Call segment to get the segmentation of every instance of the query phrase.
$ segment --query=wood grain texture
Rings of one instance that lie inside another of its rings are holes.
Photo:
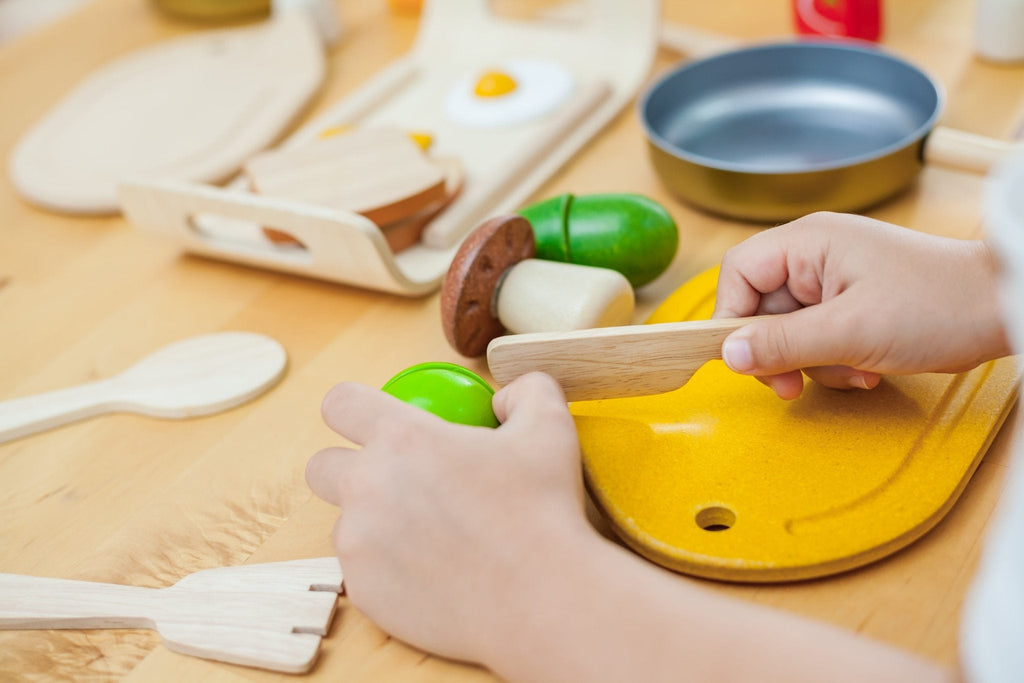
[[[204,567],[330,556],[329,533],[338,510],[313,498],[302,476],[309,455],[341,440],[320,422],[319,402],[333,383],[348,379],[379,387],[398,370],[429,359],[462,363],[490,379],[484,360],[466,360],[449,347],[440,328],[437,294],[415,300],[185,255],[116,218],[74,218],[40,211],[19,200],[6,176],[0,179],[0,308],[5,334],[0,335],[0,398],[11,398],[110,376],[170,340],[221,330],[247,329],[277,338],[289,354],[289,371],[274,391],[234,410],[180,423],[127,415],[109,415],[0,445],[0,572],[161,587]],[[861,570],[822,580],[775,586],[701,584],[729,595],[824,620],[950,665],[956,664],[958,617],[1005,474],[1010,437],[1020,418],[1013,412],[953,511],[926,537],[893,557]],[[6,95],[0,125],[0,155],[7,159],[15,140],[77,83],[100,65],[135,48],[197,30],[194,25],[166,20],[151,4],[135,0],[94,0],[66,20],[0,48],[0,91]],[[885,45],[925,68],[944,85],[948,95],[944,125],[1005,139],[1024,117],[1024,68],[987,65],[971,57],[973,3],[968,0],[903,0],[887,3]],[[638,192],[667,206],[680,228],[680,250],[668,272],[637,293],[637,323],[682,282],[716,263],[729,247],[763,228],[697,213],[669,197],[650,169],[635,111],[628,107],[534,194],[533,201],[561,193]],[[295,681],[293,676],[244,669],[169,652],[149,630],[27,631],[0,633],[0,679],[53,678],[112,680]],[[481,669],[431,657],[388,637],[344,600],[308,679],[356,681],[492,681]],[[418,23],[414,17],[393,14],[376,0],[336,2],[348,30],[344,42],[328,55],[329,76],[308,115],[315,117],[411,47]],[[871,216],[948,237],[979,236],[982,178],[929,165],[910,191],[870,212]],[[791,33],[789,1],[675,0],[663,4],[665,17],[748,42]],[[680,57],[663,49],[653,71],[664,70]]]
[[[729,334],[751,322],[753,317],[701,321],[608,327],[565,332],[543,332],[503,336],[491,341],[487,350],[488,366],[496,381],[503,385],[528,372],[535,371],[546,372],[558,381],[568,401],[607,399],[664,393],[682,387],[705,362],[721,358],[722,343]]]

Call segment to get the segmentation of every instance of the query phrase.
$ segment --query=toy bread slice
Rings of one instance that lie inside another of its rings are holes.
[[[314,141],[296,147],[266,152],[255,157],[245,166],[245,173],[254,191],[265,195],[301,201],[320,206],[343,209],[361,214],[380,226],[407,218],[445,199],[445,172],[439,165],[432,162],[406,134],[393,129],[366,129]]]
[[[426,209],[400,220],[380,226],[387,242],[392,250],[396,253],[411,246],[419,241],[422,233],[425,228],[431,221],[454,201],[461,191],[465,180],[465,174],[461,163],[456,157],[442,157],[435,161],[444,169],[445,177],[445,195],[440,201],[430,205]]]

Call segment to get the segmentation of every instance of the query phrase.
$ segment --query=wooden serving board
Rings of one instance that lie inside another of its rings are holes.
[[[22,138],[11,156],[10,173],[14,186],[24,198],[45,208],[68,213],[106,214],[120,211],[116,185],[127,177],[219,183],[230,178],[249,156],[273,143],[294,120],[320,86],[325,72],[322,42],[313,19],[305,10],[287,11],[256,27],[207,31],[132,52],[99,69],[77,86]]]
[[[461,240],[486,217],[516,210],[545,181],[630,102],[649,73],[658,44],[659,4],[653,0],[625,4],[617,0],[587,0],[581,17],[541,17],[535,21],[512,21],[492,12],[485,0],[435,0],[425,3],[414,48],[291,136],[282,148],[297,147],[338,126],[359,128],[388,127],[427,132],[433,137],[431,156],[457,158],[466,180],[456,199],[425,227],[420,242],[396,255],[383,240],[377,240],[356,216],[335,213],[332,246],[360,256],[359,268],[341,267],[336,258],[306,240],[304,253],[243,237],[238,223],[267,205],[237,182],[224,189],[160,183],[134,177],[122,185],[120,197],[125,214],[132,223],[176,240],[187,250],[218,258],[298,273],[362,287],[413,296],[437,290]],[[464,78],[521,58],[558,64],[575,78],[571,95],[551,112],[513,125],[473,128],[446,114],[445,100]],[[294,201],[274,202],[282,223],[301,224],[317,207],[303,209]],[[216,202],[219,211],[196,218],[195,207]],[[286,225],[262,224],[286,232]]]
[[[967,373],[888,376],[872,391],[836,391],[809,382],[801,399],[784,402],[754,379],[734,374],[720,361],[709,361],[681,390],[655,396],[579,402],[570,405],[580,434],[586,480],[594,500],[623,541],[650,560],[679,572],[727,581],[778,582],[818,577],[853,569],[900,550],[933,528],[952,508],[1016,400],[1020,368],[1016,357],[989,362]],[[711,270],[684,284],[655,311],[649,322],[708,319],[713,311],[717,270]]]

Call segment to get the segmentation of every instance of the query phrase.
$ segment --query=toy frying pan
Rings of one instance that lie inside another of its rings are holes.
[[[653,166],[667,187],[685,201],[712,212],[755,221],[785,221],[817,210],[860,211],[899,192],[914,180],[926,160],[980,173],[1015,147],[1009,143],[936,126],[944,104],[941,87],[913,64],[879,49],[851,43],[809,41],[772,44],[730,50],[679,66],[653,84],[641,101],[640,110]],[[707,40],[701,40],[697,51],[708,53]]]

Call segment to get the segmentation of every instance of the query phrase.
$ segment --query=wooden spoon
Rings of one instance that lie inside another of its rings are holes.
[[[160,349],[114,377],[42,394],[0,402],[0,443],[84,418],[111,412],[132,412],[166,418],[182,418],[208,414],[231,408],[254,398],[275,384],[284,372],[287,356],[279,343],[263,335],[243,332],[226,332],[199,336],[174,343]]]
[[[530,371],[542,371],[554,377],[562,387],[568,401],[603,399],[656,394],[679,389],[707,361],[721,358],[721,344],[730,333],[761,317],[752,317],[609,327],[566,332],[509,335],[493,339],[487,349],[488,364],[495,381],[503,385]]]

